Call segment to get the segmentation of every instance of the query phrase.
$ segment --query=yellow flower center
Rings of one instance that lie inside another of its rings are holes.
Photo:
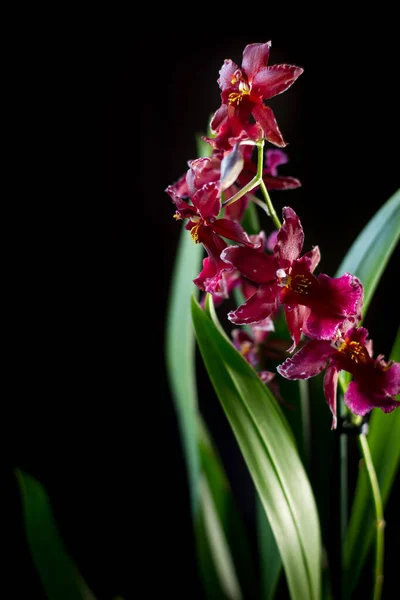
[[[198,222],[191,228],[190,233],[195,244],[200,243],[198,231],[201,224],[202,223]]]
[[[312,285],[312,280],[303,274],[293,275],[295,276],[287,275],[284,269],[278,269],[276,274],[280,284],[285,287],[294,292],[305,295],[309,295],[309,289]]]
[[[231,81],[232,85],[239,81],[239,91],[230,93],[228,98],[230,105],[238,104],[242,101],[244,96],[250,95],[250,87],[248,83],[242,79],[238,79],[234,76]]]
[[[242,342],[240,350],[240,351],[243,356],[247,356],[251,349],[252,345],[253,344],[249,341]]]
[[[352,360],[357,364],[364,363],[368,362],[369,358],[370,358],[367,350],[364,345],[357,341],[353,341],[347,342],[343,340],[337,348],[337,350],[345,355]]]

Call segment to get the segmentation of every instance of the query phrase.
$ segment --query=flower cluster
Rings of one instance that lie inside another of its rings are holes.
[[[227,59],[220,70],[218,82],[221,90],[221,104],[211,119],[211,135],[203,139],[211,145],[210,155],[188,161],[188,171],[166,190],[176,208],[175,219],[183,220],[195,243],[201,243],[206,251],[202,269],[193,282],[203,291],[210,293],[218,305],[228,298],[235,287],[240,286],[245,301],[235,310],[228,313],[229,320],[236,325],[247,325],[246,329],[233,329],[233,343],[259,373],[262,380],[270,386],[275,374],[260,368],[260,350],[273,326],[273,319],[279,309],[283,310],[293,345],[286,351],[292,355],[277,367],[277,372],[287,379],[306,379],[317,375],[325,369],[324,394],[333,415],[332,429],[336,427],[336,399],[339,370],[347,371],[353,378],[345,394],[344,401],[353,414],[364,416],[377,406],[387,413],[400,406],[394,397],[400,392],[400,363],[386,362],[381,355],[374,359],[367,329],[359,326],[362,317],[363,285],[357,277],[347,272],[335,279],[324,273],[314,274],[321,257],[318,245],[303,254],[304,232],[296,212],[288,206],[283,208],[281,224],[273,208],[268,190],[288,190],[301,186],[299,179],[278,175],[278,167],[288,162],[287,154],[277,147],[286,146],[272,110],[265,102],[287,90],[303,72],[302,68],[285,64],[268,66],[271,42],[250,44],[244,49],[241,67]],[[262,204],[256,195],[259,190],[263,196],[265,210],[272,218],[276,229],[267,237],[262,230],[256,235],[249,235],[241,224],[250,203]],[[271,143],[276,148],[265,149],[265,143]]]

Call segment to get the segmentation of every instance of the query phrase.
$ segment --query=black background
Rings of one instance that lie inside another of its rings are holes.
[[[399,188],[399,121],[397,84],[399,52],[395,38],[388,33],[390,15],[382,22],[370,18],[367,27],[339,19],[328,30],[329,17],[316,16],[319,27],[303,26],[287,16],[257,13],[247,28],[246,17],[231,14],[231,23],[203,15],[203,28],[194,33],[191,19],[180,25],[170,21],[157,33],[148,19],[94,36],[81,56],[63,70],[57,62],[26,61],[28,109],[18,112],[25,168],[17,172],[27,191],[34,189],[35,204],[25,213],[34,217],[34,231],[24,214],[28,243],[20,230],[13,247],[19,263],[15,301],[18,317],[12,321],[15,332],[8,357],[14,389],[6,403],[3,484],[6,507],[2,517],[6,535],[2,542],[8,553],[16,598],[28,584],[30,599],[43,594],[26,546],[13,468],[20,467],[42,481],[49,495],[66,545],[99,600],[121,594],[127,599],[157,597],[160,593],[177,598],[201,598],[190,523],[188,494],[175,414],[166,381],[163,342],[167,298],[179,230],[171,201],[163,190],[186,170],[186,161],[196,156],[195,133],[205,131],[209,115],[219,106],[218,71],[226,57],[239,63],[246,43],[272,41],[270,63],[289,63],[304,67],[304,73],[288,92],[270,101],[286,142],[290,161],[281,172],[301,178],[302,188],[272,196],[278,213],[288,204],[298,213],[306,234],[305,251],[318,243],[323,257],[318,270],[332,276],[353,239],[375,212]],[[252,491],[241,458],[221,410],[204,378],[201,384],[200,406],[217,443],[248,526],[252,526]],[[377,353],[389,354],[398,322],[398,256],[391,259],[366,319]],[[398,553],[399,521],[395,510],[399,493],[396,486],[387,508],[387,589],[396,582],[394,556]]]

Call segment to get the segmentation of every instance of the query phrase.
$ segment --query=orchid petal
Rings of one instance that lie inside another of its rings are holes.
[[[337,425],[337,395],[338,371],[335,366],[330,365],[326,370],[323,383],[324,389],[324,394],[333,416],[332,422],[331,429],[336,429]]]
[[[217,109],[212,118],[210,124],[210,129],[212,133],[217,133],[218,130],[227,119],[228,117],[228,108],[226,104],[221,104],[221,106]],[[207,141],[212,142],[212,138],[203,138]]]
[[[263,175],[263,180],[268,190],[279,190],[283,191],[284,190],[295,189],[301,186],[301,181],[293,177],[274,176],[266,174]]]
[[[247,45],[243,51],[242,60],[242,69],[250,82],[251,82],[259,70],[266,66],[268,62],[271,44],[271,40],[265,43],[255,43]]]
[[[323,305],[321,305],[321,310],[317,312],[311,311],[303,329],[304,332],[308,337],[319,340],[329,340],[337,336],[340,327],[343,321],[343,317],[337,316],[336,317],[330,316],[325,316],[323,313]]]
[[[395,396],[400,393],[400,363],[392,363],[390,367],[383,361],[381,362],[384,364],[380,364],[380,376],[381,381],[380,381],[382,388],[388,395]]]
[[[261,285],[258,289],[256,293],[237,309],[228,313],[228,317],[231,322],[235,324],[249,324],[256,323],[270,316],[271,314],[276,308],[277,284],[273,284],[271,285]]]
[[[271,252],[275,251],[274,250],[275,244],[276,246],[277,240],[278,230],[274,230],[268,237],[266,243],[266,248]]]
[[[266,139],[273,144],[280,147],[284,147],[287,145],[283,138],[278,126],[272,109],[261,102],[258,102],[252,109],[252,114],[255,120],[262,128]]]
[[[263,383],[267,384],[271,382],[271,380],[273,380],[275,376],[275,373],[268,371],[259,371],[258,374]]]
[[[232,80],[236,71],[240,70],[236,63],[229,59],[225,59],[223,64],[219,72],[218,84],[221,90],[224,91],[232,87]]]
[[[366,415],[374,408],[381,408],[383,412],[388,413],[392,412],[395,409],[400,407],[400,403],[393,398],[378,390],[372,390],[360,381],[353,380],[349,385],[345,394],[344,399],[346,404],[354,414],[362,416]]]
[[[229,246],[221,253],[221,259],[226,262],[233,265],[243,275],[252,281],[260,284],[275,280],[276,264],[273,257],[253,248],[234,246]]]
[[[187,173],[186,177],[186,181],[190,196],[192,196],[195,192],[206,184],[219,181],[220,175],[220,169],[221,161],[220,152],[214,150],[214,156],[210,157],[201,157],[190,162],[190,168]]]
[[[168,186],[165,191],[170,197],[174,203],[181,218],[186,218],[190,219],[192,217],[196,215],[197,217],[197,212],[195,208],[191,205],[190,205],[184,200],[176,194],[176,189],[172,186]]]
[[[222,218],[213,222],[211,226],[213,230],[216,234],[226,238],[246,245],[253,249],[253,244],[245,231],[242,226],[238,223],[229,219]]]
[[[288,379],[306,379],[318,375],[326,367],[328,359],[334,354],[335,350],[328,341],[310,340],[295,354],[291,357],[286,359],[282,364],[277,367],[279,374]]]
[[[257,286],[251,283],[246,279],[242,278],[241,285],[241,290],[245,300],[249,299],[252,295],[256,293],[257,289]]]
[[[276,177],[278,174],[277,168],[281,165],[288,163],[289,159],[286,153],[281,150],[277,149],[270,149],[266,151],[266,160],[265,164],[266,168],[271,176]]]
[[[348,342],[357,342],[365,346],[369,333],[367,329],[363,327],[355,327],[350,329],[346,332],[345,339]],[[372,356],[372,352],[369,352],[370,356]]]
[[[252,82],[252,92],[256,95],[262,96],[263,100],[267,100],[287,90],[303,72],[303,68],[285,64],[279,64],[259,69]]]
[[[306,321],[310,312],[310,308],[302,305],[284,305],[285,316],[286,320],[289,331],[292,338],[293,342],[292,346],[288,350],[289,353],[293,352],[296,347],[299,343],[301,338],[301,334],[303,330],[305,321]]]
[[[337,278],[332,278],[324,274],[318,274],[318,280],[321,286],[325,301],[329,302],[330,308],[330,312],[334,310],[336,314],[345,317],[357,315],[361,310],[363,298],[363,287],[359,279],[350,273],[346,273],[342,276]]]
[[[201,187],[191,198],[191,199],[199,214],[205,219],[215,218],[219,214],[221,207],[221,200],[217,182],[211,182]]]
[[[280,263],[283,261],[287,261],[291,263],[299,257],[303,247],[304,241],[304,232],[299,219],[294,211],[289,207],[284,207],[282,212],[283,214],[283,223],[278,233],[277,239],[277,243],[274,249],[274,254]]]
[[[321,257],[320,251],[318,246],[315,246],[308,252],[303,255],[302,259],[306,259],[308,263],[308,266],[310,273],[313,273],[317,265],[319,264]]]

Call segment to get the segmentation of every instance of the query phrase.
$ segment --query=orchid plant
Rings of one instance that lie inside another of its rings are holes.
[[[183,222],[170,299],[166,354],[171,386],[180,423],[190,486],[199,565],[206,598],[285,598],[314,600],[351,597],[371,548],[375,547],[375,572],[370,582],[371,598],[377,600],[382,596],[384,568],[384,507],[400,461],[400,399],[400,340],[398,335],[389,361],[376,352],[363,321],[374,291],[400,235],[400,192],[386,202],[356,240],[334,275],[316,272],[322,255],[317,245],[304,251],[305,237],[299,214],[285,204],[280,221],[269,192],[290,190],[302,185],[297,178],[280,175],[278,169],[290,159],[282,149],[286,144],[268,100],[288,90],[304,72],[301,67],[284,64],[269,65],[271,41],[246,45],[240,66],[228,58],[221,67],[218,80],[221,104],[211,117],[207,134],[198,139],[199,157],[189,160],[187,172],[165,189],[175,208],[174,219]],[[196,383],[195,339],[214,390],[226,414],[256,490],[260,581],[256,579],[246,546],[246,535],[225,470],[199,408]],[[322,455],[336,447],[339,472],[338,543],[329,542],[323,498],[305,448],[309,446]],[[347,498],[347,434],[356,433],[362,458],[354,498]],[[311,414],[326,404],[332,416],[322,443],[313,432]],[[396,440],[383,462],[383,448],[389,434]]]
[[[346,600],[353,597],[363,574],[372,600],[380,600],[384,590],[385,554],[385,507],[400,465],[400,329],[393,336],[393,349],[387,360],[375,347],[363,322],[372,298],[400,236],[400,189],[386,201],[357,237],[333,275],[318,272],[321,256],[320,247],[307,247],[300,215],[285,200],[280,219],[269,194],[288,192],[302,185],[297,177],[283,175],[281,168],[288,163],[287,146],[268,101],[289,89],[303,73],[303,68],[285,64],[269,65],[270,41],[246,45],[240,67],[228,58],[221,67],[218,80],[221,102],[209,120],[208,131],[197,137],[198,156],[188,160],[186,172],[164,190],[172,205],[172,214],[181,227],[170,293],[165,340],[166,369],[179,423],[186,466],[198,568],[206,600],[267,600],[287,598],[294,600]],[[17,468],[27,540],[46,596],[59,600],[96,600],[63,543],[45,489],[30,475]],[[209,378],[210,390],[222,407],[254,488],[257,544],[255,553],[228,475],[203,415],[198,391],[196,345]],[[348,436],[357,436],[360,458],[356,480],[349,485]],[[366,567],[372,556],[373,574]]]

